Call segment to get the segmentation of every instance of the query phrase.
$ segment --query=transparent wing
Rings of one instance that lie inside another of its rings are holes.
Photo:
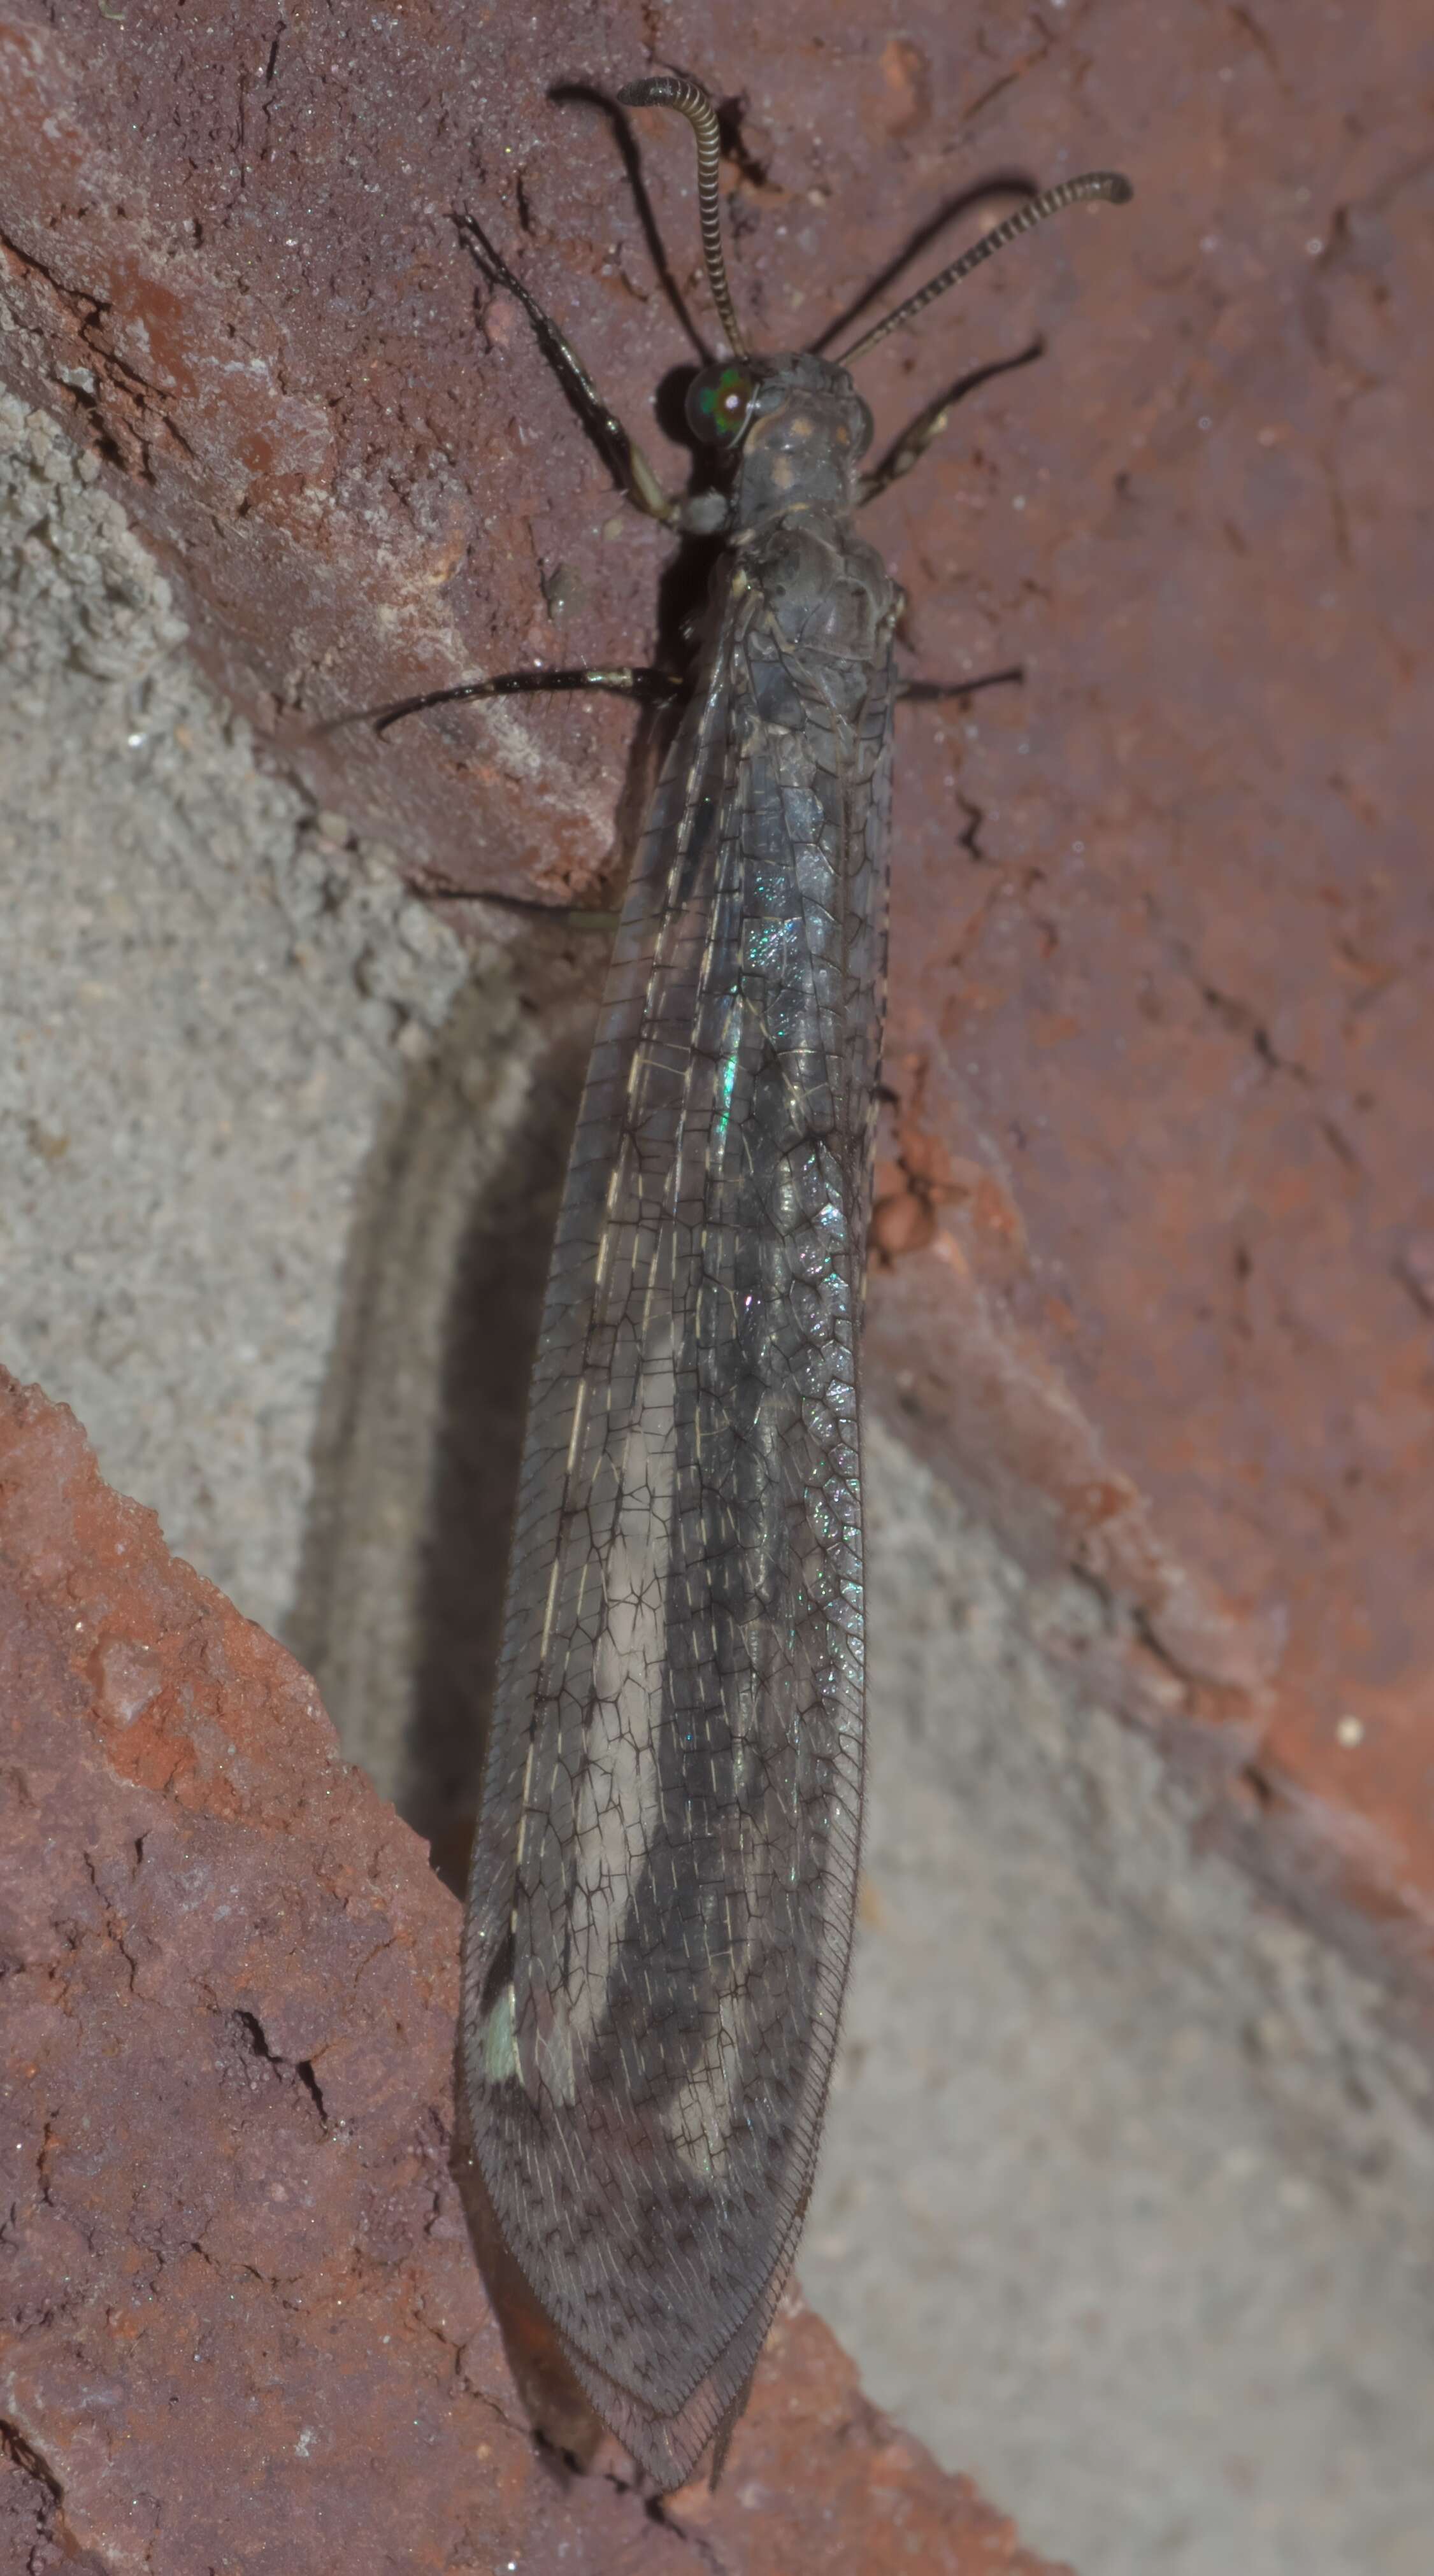
[[[601,2411],[663,2484],[676,2484],[741,2397],[787,2271],[810,2184],[851,1940],[862,1780],[862,1563],[856,1365],[885,933],[886,768],[892,681],[879,601],[855,597],[858,651],[807,650],[782,627],[757,577],[729,600],[655,802],[628,896],[573,1152],[535,1371],[500,1677],[470,1901],[464,2036],[476,2149],[505,2236]]]

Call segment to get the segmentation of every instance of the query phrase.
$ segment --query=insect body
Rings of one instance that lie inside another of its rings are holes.
[[[746,2384],[788,2266],[810,2183],[850,1947],[862,1785],[862,1573],[856,1359],[885,938],[885,845],[896,591],[845,517],[866,425],[842,372],[807,357],[762,382],[739,459],[734,556],[713,602],[697,682],[635,864],[577,1132],[535,1371],[498,1702],[472,1884],[465,2026],[481,2164],[509,2243],[603,2414],[664,2485],[679,2480]]]
[[[623,97],[678,106],[697,129],[707,271],[735,356],[697,377],[688,419],[728,462],[726,493],[670,502],[563,339],[473,226],[486,268],[522,300],[638,505],[675,523],[725,534],[688,702],[651,809],[622,915],[560,1217],[535,1373],[466,1935],[463,2044],[474,2146],[503,2235],[594,2404],[663,2489],[679,2483],[736,2417],[791,2263],[811,2183],[852,1939],[863,1775],[863,1593],[857,1354],[884,993],[888,801],[899,592],[851,520],[856,505],[916,459],[945,416],[933,406],[878,477],[862,476],[871,420],[843,362],[745,353],[723,270],[716,200],[716,117],[695,83],[660,78]],[[1098,174],[1032,201],[859,344],[860,350],[1014,233],[1081,195],[1128,195],[1127,183]],[[552,677],[523,674],[430,696],[487,695]],[[595,685],[638,685],[641,674],[589,673]]]

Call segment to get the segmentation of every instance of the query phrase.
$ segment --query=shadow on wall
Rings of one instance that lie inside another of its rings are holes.
[[[433,1052],[413,1073],[366,1166],[351,1236],[340,1314],[314,1445],[312,1506],[286,1644],[315,1675],[348,1757],[361,1763],[409,1824],[431,1844],[434,1867],[461,1893],[477,1806],[527,1396],[551,1241],[594,1018],[593,999],[576,995],[543,1012],[541,1034],[519,1008],[505,962],[498,956],[465,987]]]

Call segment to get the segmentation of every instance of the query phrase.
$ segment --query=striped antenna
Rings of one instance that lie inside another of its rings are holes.
[[[1014,239],[1070,205],[1096,198],[1116,204],[1128,202],[1134,193],[1130,181],[1118,172],[1090,172],[1059,183],[1041,195],[1033,196],[963,253],[946,269],[840,354],[837,363],[850,367],[899,325],[909,320]]]
[[[712,99],[700,84],[684,76],[662,75],[630,83],[618,92],[619,103],[627,107],[665,105],[677,109],[692,124],[697,142],[699,211],[703,252],[712,298],[734,356],[747,357],[750,352],[737,320],[726,273],[721,224],[719,186],[719,123]]]

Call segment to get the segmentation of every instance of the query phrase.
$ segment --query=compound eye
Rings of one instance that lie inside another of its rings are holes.
[[[700,370],[687,392],[685,408],[688,425],[695,437],[711,446],[734,447],[747,427],[757,388],[757,378],[751,367],[740,361],[722,361]]]

